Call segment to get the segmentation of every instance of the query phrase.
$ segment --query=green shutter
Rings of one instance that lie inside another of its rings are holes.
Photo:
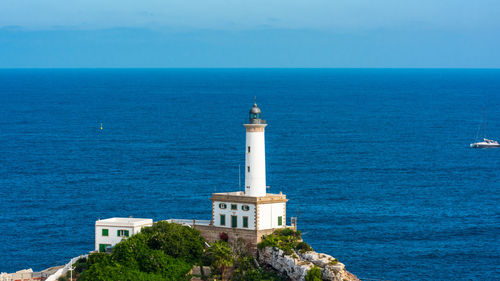
[[[234,228],[238,227],[237,226],[237,216],[231,216],[232,220],[232,225],[230,225]]]
[[[107,245],[105,244],[99,244],[99,252],[105,252],[106,248]]]
[[[278,219],[278,225],[281,226],[282,224],[282,216],[279,216]]]
[[[117,230],[117,236],[120,237],[120,230]]]
[[[244,228],[248,228],[248,217],[243,217],[243,226]]]
[[[125,236],[128,237],[129,237],[129,230],[125,230],[124,233],[125,231]]]
[[[102,229],[102,236],[108,236],[109,234],[108,229]]]
[[[220,225],[225,225],[226,224],[225,219],[225,215],[222,215],[221,213],[220,218]]]

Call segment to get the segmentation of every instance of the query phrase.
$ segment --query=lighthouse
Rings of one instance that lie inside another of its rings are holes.
[[[264,119],[262,121],[262,114],[260,109],[255,102],[249,113],[249,123],[244,124],[246,131],[246,142],[245,165],[245,195],[257,197],[266,196],[266,172],[265,149],[265,128],[267,125]]]
[[[256,244],[261,241],[263,236],[271,234],[277,229],[290,227],[296,228],[295,219],[291,219],[291,225],[287,227],[286,207],[287,199],[285,194],[281,192],[274,194],[266,192],[265,129],[267,125],[263,119],[261,110],[255,102],[249,112],[249,118],[247,123],[243,124],[246,132],[245,151],[245,186],[243,190],[213,193],[210,199],[212,203],[212,217],[210,221],[203,222],[199,221],[193,221],[193,225],[207,241],[212,242],[222,239],[234,242],[241,238],[255,251]]]

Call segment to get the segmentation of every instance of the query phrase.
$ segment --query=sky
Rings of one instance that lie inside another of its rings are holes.
[[[123,0],[119,1],[101,0],[0,0],[0,68],[47,67],[302,67],[399,67],[500,68],[500,0],[266,0]]]

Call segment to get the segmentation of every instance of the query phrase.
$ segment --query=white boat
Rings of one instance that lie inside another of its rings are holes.
[[[472,143],[471,142],[470,147],[475,148],[487,148],[500,147],[500,144],[496,141],[484,138],[483,137],[483,141],[479,142]]]
[[[470,144],[470,147],[473,148],[489,148],[500,147],[500,143],[499,145],[498,141],[492,140],[485,138],[485,118],[484,109],[483,112],[483,141],[475,142]]]

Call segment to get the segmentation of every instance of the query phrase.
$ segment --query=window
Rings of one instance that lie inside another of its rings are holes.
[[[249,145],[247,150],[249,150],[246,152],[250,153],[251,150]]]
[[[225,220],[225,216],[226,215],[222,214],[220,216],[220,225],[225,226],[226,224]]]
[[[237,216],[231,216],[231,227],[236,228],[237,226]]]
[[[224,203],[220,203],[219,206],[220,209],[226,209],[227,207],[228,206]]]
[[[248,211],[250,209],[248,205],[242,205],[242,210],[244,211]]]
[[[250,119],[261,119],[261,115],[260,113],[258,114],[252,113],[248,114],[250,115]]]
[[[231,210],[237,210],[237,204],[231,204]]]
[[[249,187],[251,186],[246,186],[247,189],[251,188]]]
[[[108,229],[102,229],[102,236],[109,236],[109,232]]]
[[[112,246],[109,244],[99,244],[99,252],[104,252],[107,250],[105,249]]]
[[[281,226],[282,224],[282,216],[278,216],[278,226]]]
[[[243,218],[243,226],[244,228],[248,228],[248,218],[249,217],[245,216]]]
[[[250,171],[250,166],[248,166],[247,168],[248,174]]]
[[[129,237],[129,230],[117,230],[117,236],[120,237]]]

